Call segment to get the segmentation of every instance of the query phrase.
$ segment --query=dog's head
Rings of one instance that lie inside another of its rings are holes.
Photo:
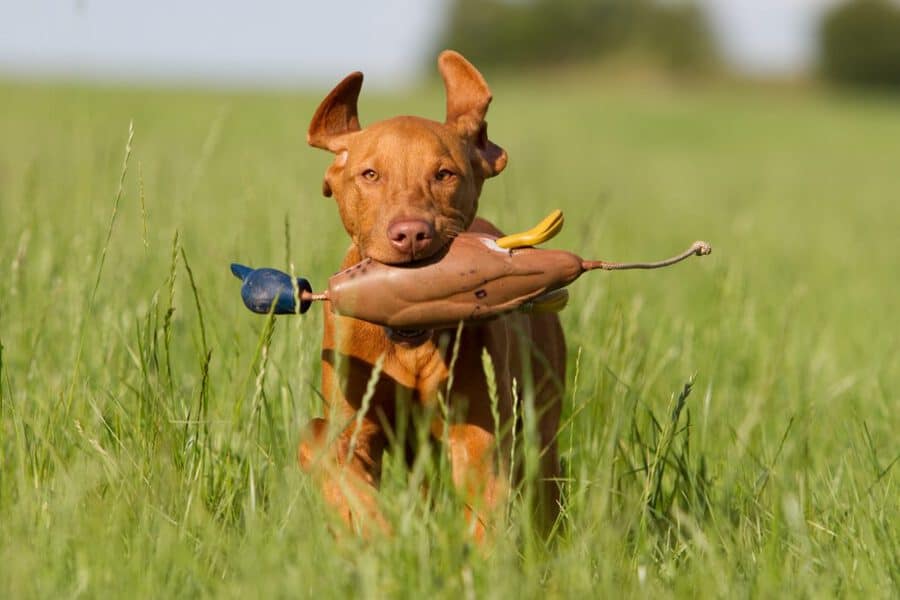
[[[439,57],[438,66],[446,87],[447,111],[445,123],[409,116],[396,117],[361,128],[358,118],[357,102],[363,79],[362,73],[352,73],[339,83],[320,104],[311,122],[308,133],[308,144],[333,152],[336,156],[325,176],[322,193],[336,198],[343,224],[362,255],[389,264],[397,264],[425,258],[438,252],[457,234],[467,229],[475,216],[479,194],[484,180],[501,172],[506,165],[507,155],[503,149],[488,140],[485,116],[492,97],[484,78],[464,57],[454,51],[445,51]]]

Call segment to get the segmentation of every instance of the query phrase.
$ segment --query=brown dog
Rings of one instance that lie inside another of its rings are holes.
[[[382,458],[400,418],[418,412],[433,415],[431,430],[434,439],[446,439],[454,484],[462,494],[476,538],[482,538],[495,510],[506,496],[509,464],[515,380],[522,399],[532,395],[540,445],[541,511],[547,523],[557,514],[559,468],[555,442],[565,370],[565,343],[556,315],[512,315],[479,325],[465,326],[457,340],[455,331],[391,331],[363,321],[337,316],[326,308],[323,347],[323,378],[326,418],[312,420],[298,450],[300,464],[319,478],[326,498],[348,522],[367,532],[373,524],[387,528],[378,510],[375,493],[379,482]],[[336,197],[339,213],[352,242],[342,264],[342,269],[367,257],[393,265],[429,257],[448,245],[457,233],[468,230],[500,234],[490,223],[475,217],[483,181],[500,173],[508,162],[506,152],[488,139],[485,117],[492,96],[481,74],[457,52],[444,51],[437,62],[447,90],[447,115],[444,124],[408,115],[392,118],[360,129],[356,105],[363,78],[358,71],[341,81],[320,105],[309,126],[308,143],[337,154],[324,179],[323,195]],[[495,369],[502,439],[498,441],[481,354],[488,351]],[[371,378],[380,366],[380,373],[364,414],[361,407]],[[440,397],[447,397],[446,423],[435,408]]]

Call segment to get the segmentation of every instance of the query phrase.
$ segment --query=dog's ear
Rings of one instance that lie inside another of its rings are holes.
[[[337,153],[344,149],[342,141],[346,135],[360,130],[357,108],[357,103],[363,80],[363,74],[355,71],[343,79],[328,95],[320,104],[311,121],[307,135],[307,141],[312,146]]]
[[[476,154],[473,158],[473,163],[482,177],[491,177],[500,173],[507,164],[507,153],[488,139],[485,117],[492,98],[491,92],[480,72],[460,54],[451,50],[446,50],[438,57],[438,67],[445,85],[447,109],[445,124],[455,128],[458,134],[466,138],[473,144]]]

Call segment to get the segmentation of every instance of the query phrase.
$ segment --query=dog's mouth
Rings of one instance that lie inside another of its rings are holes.
[[[376,250],[374,251],[370,250],[363,253],[363,258],[370,258],[384,264],[393,266],[414,267],[429,263],[438,260],[445,255],[449,248],[452,238],[442,240],[440,243],[435,244],[423,251],[404,254],[394,251],[383,252]]]
[[[403,345],[413,347],[421,345],[430,339],[432,334],[432,330],[422,329],[398,329],[385,327],[385,333],[392,342]]]

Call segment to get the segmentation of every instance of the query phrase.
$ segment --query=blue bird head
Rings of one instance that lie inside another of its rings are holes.
[[[254,269],[234,262],[231,266],[232,273],[238,278],[242,280],[241,295],[244,303],[247,308],[256,313],[267,314],[271,312],[275,314],[304,314],[309,308],[312,302],[300,300],[299,311],[297,305],[298,295],[304,291],[313,292],[307,279],[296,277],[296,289],[290,275],[276,269],[268,268]]]

